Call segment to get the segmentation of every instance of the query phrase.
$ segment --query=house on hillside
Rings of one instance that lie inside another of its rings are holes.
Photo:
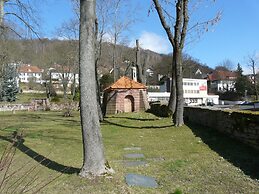
[[[125,76],[123,76],[118,80],[110,86],[104,90],[103,104],[104,104],[103,108],[105,113],[108,114],[114,114],[122,112],[135,112],[147,110],[149,107],[147,99],[147,93],[146,86]]]
[[[229,91],[235,91],[235,82],[237,78],[237,74],[236,72],[228,71],[215,71],[210,74],[209,74],[207,78],[209,90],[209,93],[223,93]]]
[[[40,67],[29,65],[31,64],[24,64],[26,65],[21,65],[18,69],[18,73],[19,81],[23,83],[29,83],[31,81],[33,82],[42,84],[43,82],[42,77],[44,70],[39,68]]]
[[[76,85],[79,85],[79,74],[74,72],[72,68],[72,67],[55,64],[53,67],[49,68],[47,73],[49,77],[50,77],[51,77],[53,85],[56,88],[60,88],[62,83],[66,82],[69,88],[73,84],[74,80]],[[49,79],[51,78],[47,78]]]

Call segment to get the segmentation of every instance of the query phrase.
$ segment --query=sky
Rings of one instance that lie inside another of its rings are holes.
[[[209,0],[205,0],[205,4],[200,5],[198,9],[192,12],[190,26],[197,22],[205,21],[211,18],[217,14],[217,12],[222,12],[221,20],[216,25],[209,27],[208,31],[202,34],[200,37],[193,35],[195,38],[187,42],[184,52],[188,54],[200,62],[213,68],[226,60],[232,61],[234,67],[232,68],[236,69],[237,62],[241,64],[245,72],[249,73],[249,70],[247,66],[248,56],[256,55],[259,59],[259,0],[218,0],[214,3],[209,2]],[[130,0],[133,5],[137,7],[135,15],[139,16],[137,21],[132,25],[127,33],[128,44],[133,46],[135,39],[139,39],[141,47],[147,49],[160,53],[168,54],[172,52],[172,48],[158,18],[157,13],[154,11],[148,15],[148,10],[151,4],[151,0]],[[52,38],[56,37],[55,33],[62,23],[69,20],[72,16],[72,5],[69,0],[48,0],[43,3],[40,9],[40,16],[42,19],[42,30],[45,37]]]

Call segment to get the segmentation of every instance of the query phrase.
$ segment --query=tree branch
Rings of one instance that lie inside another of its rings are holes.
[[[41,40],[40,36],[38,34],[28,22],[27,22],[21,17],[15,13],[10,12],[6,12],[5,15],[12,15],[16,17],[28,28],[29,28],[29,30],[33,32],[37,37],[40,41]]]
[[[183,19],[183,4],[182,0],[178,0],[176,6],[175,5],[176,11],[176,20],[174,28],[174,35],[175,45],[178,49],[179,48],[181,40],[181,34]]]
[[[153,0],[154,6],[155,4],[155,9],[156,9],[160,19],[162,25],[166,32],[168,36],[169,40],[173,47],[175,47],[175,43],[176,44],[174,40],[174,36],[171,31],[170,27],[168,25],[164,16],[162,8],[158,0]]]
[[[180,47],[182,49],[183,49],[186,36],[189,19],[188,10],[188,0],[184,0],[183,3],[183,20],[184,18],[183,25],[181,34]]]

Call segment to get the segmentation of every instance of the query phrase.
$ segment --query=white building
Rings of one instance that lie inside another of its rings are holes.
[[[51,73],[51,78],[54,85],[58,88],[60,87],[64,79],[68,80],[67,81],[68,87],[69,87],[73,84],[74,80],[74,75],[75,77],[75,81],[76,85],[79,85],[79,74],[77,73],[75,74],[69,71],[71,70],[66,67],[61,68],[60,66],[56,65],[55,68],[49,68],[48,73],[46,74],[50,75]]]
[[[219,96],[215,95],[208,95],[207,88],[207,80],[205,79],[192,79],[184,78],[183,81],[183,87],[185,104],[188,105],[199,105],[204,104],[206,105],[211,103],[214,104],[218,104],[219,102]],[[168,81],[165,81],[163,85],[159,88],[161,92],[148,92],[148,100],[151,101],[168,101],[170,96],[171,79],[170,78],[170,82],[168,78]]]
[[[27,64],[28,65],[23,65],[18,68],[18,73],[19,81],[23,83],[29,83],[31,81],[38,83],[42,83],[43,82],[42,77],[42,73],[43,75],[44,70],[39,68],[40,67],[34,66]]]
[[[188,105],[196,105],[214,103],[212,104],[217,104],[219,103],[218,98],[219,100],[219,96],[215,95],[208,95],[207,79],[190,79],[184,78],[183,81],[183,86],[185,103]]]
[[[219,92],[220,93],[226,92],[229,91],[235,91],[235,83],[237,76],[236,72],[228,71],[214,71],[214,72],[208,75],[208,81],[210,88],[210,92],[215,93]]]

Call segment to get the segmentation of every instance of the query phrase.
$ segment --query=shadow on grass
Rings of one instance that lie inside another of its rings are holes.
[[[151,119],[150,117],[150,119],[146,118],[139,118],[125,117],[111,116],[110,117],[106,117],[106,118],[110,118],[114,119],[112,118],[119,119],[127,119],[131,120],[146,121],[154,121],[159,120],[159,118],[155,118]]]
[[[218,132],[212,129],[207,128],[193,124],[192,124],[187,123],[188,127],[192,130],[195,135],[201,138],[203,142],[209,146],[210,148],[216,152],[226,160],[242,170],[244,173],[254,179],[259,179],[259,151],[256,150],[238,141],[231,138],[224,134]]]
[[[105,119],[102,123],[102,124],[106,124],[113,125],[126,128],[142,129],[158,129],[172,127],[173,125],[156,126],[151,125],[153,126],[129,126],[116,123],[109,121]]]
[[[52,170],[63,173],[64,174],[72,174],[79,173],[80,171],[80,169],[63,165],[49,159],[42,155],[41,155],[30,148],[23,144],[25,140],[21,139],[20,141],[14,144],[15,147],[28,156],[40,164]],[[0,139],[7,141],[11,143],[14,141],[12,139],[8,137],[0,136]]]

